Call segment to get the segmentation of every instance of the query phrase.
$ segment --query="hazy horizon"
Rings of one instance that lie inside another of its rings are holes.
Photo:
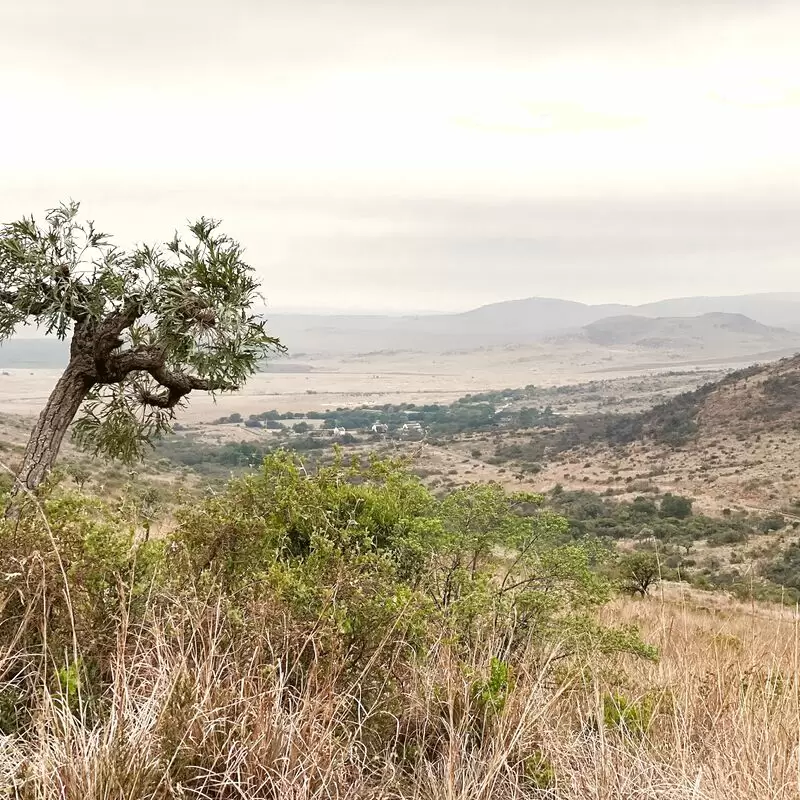
[[[485,306],[536,300],[577,303],[593,306],[615,305],[626,306],[633,308],[640,306],[674,301],[712,299],[737,299],[749,297],[779,297],[800,302],[800,291],[771,291],[767,292],[751,292],[736,294],[662,296],[636,303],[626,303],[615,301],[596,303],[587,303],[574,297],[548,297],[535,295],[524,297],[508,297],[474,306],[446,309],[429,308],[425,309],[415,308],[399,309],[375,307],[351,308],[300,306],[278,306],[271,304],[266,310],[266,314],[329,315],[380,315],[393,316],[416,315],[456,314],[469,312]]]
[[[86,214],[121,243],[165,241],[186,220],[203,214],[220,218],[247,249],[272,308],[458,311],[512,298],[548,295],[590,303],[645,303],[667,297],[800,290],[798,269],[800,188],[800,50],[796,46],[800,6],[788,0],[660,3],[655,0],[528,0],[413,3],[303,0],[293,4],[236,0],[223,6],[205,0],[109,4],[94,0],[36,0],[0,7],[0,26],[12,32],[0,55],[6,124],[0,129],[0,221],[36,213],[70,197],[81,200]]]
[[[626,303],[618,302],[588,303],[569,297],[546,297],[542,296],[510,297],[473,306],[452,309],[386,308],[375,307],[351,308],[300,306],[277,306],[273,304],[256,311],[269,318],[273,316],[320,316],[391,317],[395,318],[421,316],[446,316],[466,314],[483,308],[533,302],[578,304],[590,308],[618,307],[624,315],[624,309],[634,310],[644,307],[692,301],[711,301],[710,310],[700,313],[738,313],[722,311],[712,304],[718,301],[759,300],[797,303],[800,314],[800,292],[779,292],[758,292],[724,295],[690,295],[675,297],[661,297],[641,303]],[[15,338],[38,338],[45,335],[30,326],[22,326]],[[696,316],[696,314],[675,314],[669,316]],[[800,315],[797,322],[800,326]]]

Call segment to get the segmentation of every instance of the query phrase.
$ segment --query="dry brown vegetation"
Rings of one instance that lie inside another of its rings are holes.
[[[598,489],[615,488],[621,494],[641,492],[642,485],[650,484],[662,491],[678,491],[695,497],[701,509],[717,512],[726,507],[765,511],[779,511],[791,517],[800,515],[800,471],[795,468],[800,456],[800,358],[796,357],[747,371],[743,377],[721,383],[705,397],[691,416],[696,425],[696,433],[678,444],[663,444],[647,438],[622,446],[597,445],[559,454],[550,459],[536,481],[537,488],[559,482],[564,486]]]
[[[64,707],[63,699],[41,683],[34,715],[36,736],[24,743],[6,736],[0,745],[0,781],[6,796],[26,798],[312,798],[498,800],[507,798],[755,800],[799,797],[800,708],[798,615],[789,611],[741,606],[713,597],[688,597],[669,591],[662,599],[617,601],[604,612],[615,620],[635,622],[662,651],[658,664],[621,663],[612,671],[604,661],[577,663],[563,670],[546,657],[526,660],[514,673],[513,690],[495,718],[476,722],[466,674],[450,656],[446,641],[435,644],[424,669],[410,675],[402,690],[403,705],[390,712],[374,701],[361,706],[358,676],[343,687],[335,674],[313,674],[298,696],[293,676],[280,669],[282,652],[293,632],[271,618],[268,632],[254,649],[252,641],[232,642],[223,635],[224,622],[213,608],[181,609],[151,619],[147,630],[122,631],[113,663],[109,717],[100,723]],[[384,752],[369,752],[363,741],[371,728],[386,736]],[[493,643],[487,641],[472,654],[475,673],[483,671]],[[415,752],[402,752],[412,727],[423,746]],[[399,754],[418,763],[412,773],[398,769]],[[33,659],[27,681],[38,681],[38,667]]]

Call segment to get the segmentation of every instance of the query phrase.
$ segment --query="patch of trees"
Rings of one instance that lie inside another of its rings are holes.
[[[275,409],[271,410],[249,415],[249,419],[253,419],[261,422],[283,420],[303,419],[304,417],[313,418],[310,414],[306,414],[301,412],[279,412]],[[245,421],[241,413],[236,412],[229,415],[218,418],[213,422],[216,424],[240,424]]]
[[[416,405],[412,403],[390,404],[352,408],[341,407],[330,411],[318,411],[301,414],[266,412],[268,416],[254,415],[259,418],[321,420],[325,429],[338,427],[350,430],[368,430],[377,423],[385,424],[390,432],[396,431],[408,422],[418,422],[430,434],[444,436],[470,432],[509,428],[513,429],[546,427],[558,424],[561,418],[548,407],[540,408],[525,407],[515,410],[497,410],[493,404],[485,402],[467,402],[463,399],[449,405],[439,404]]]
[[[717,517],[692,513],[692,499],[668,493],[659,498],[640,496],[631,501],[621,501],[589,491],[566,491],[561,489],[548,495],[548,505],[569,520],[572,535],[579,537],[586,535],[614,540],[633,539],[657,542],[687,556],[697,542],[704,541],[712,547],[741,543],[763,532],[761,520],[743,513]]]
[[[259,466],[266,457],[282,447],[278,444],[274,445],[258,442],[230,442],[219,445],[206,444],[186,435],[186,437],[167,437],[158,442],[155,449],[155,457],[165,458],[177,465],[189,467],[199,474],[222,476],[227,475],[232,471],[250,471]],[[292,439],[291,450],[303,453],[320,452],[331,448],[333,442],[310,437],[300,436]]]
[[[762,575],[778,586],[787,587],[800,591],[800,540],[791,543],[781,552],[779,556],[766,564],[762,570]]]
[[[468,394],[457,400],[457,404],[472,404],[479,403],[500,404],[515,401],[520,401],[532,398],[536,390],[534,385],[530,384],[523,388],[514,389],[508,388],[496,391],[491,391],[480,393]]]

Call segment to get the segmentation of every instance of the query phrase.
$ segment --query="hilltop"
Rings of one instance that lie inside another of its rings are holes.
[[[800,335],[785,329],[765,325],[741,314],[715,312],[692,317],[667,317],[649,318],[627,315],[607,318],[590,324],[582,328],[581,336],[590,343],[606,347],[631,346],[660,350],[665,349],[675,349],[683,351],[702,350],[753,348],[775,349],[800,345]]]

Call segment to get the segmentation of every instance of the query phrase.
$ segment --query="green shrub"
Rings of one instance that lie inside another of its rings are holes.
[[[647,733],[652,723],[656,705],[654,697],[649,694],[637,699],[629,698],[619,692],[608,692],[603,697],[603,721],[606,728],[637,737],[641,737]]]
[[[660,511],[663,516],[678,519],[686,519],[692,515],[692,508],[693,502],[691,499],[678,495],[667,493],[662,497],[660,505]]]
[[[536,747],[523,759],[523,771],[525,784],[536,791],[543,792],[547,792],[554,788],[556,779],[555,769],[551,761],[543,752],[540,748]]]
[[[357,685],[359,703],[384,702],[388,718],[402,710],[402,688],[425,661],[433,645],[446,646],[456,670],[467,673],[466,714],[475,737],[502,717],[515,688],[515,671],[523,657],[546,668],[591,654],[609,657],[622,652],[652,659],[655,655],[633,629],[601,625],[594,611],[612,596],[613,583],[600,571],[610,553],[598,541],[571,539],[566,518],[544,507],[543,496],[508,492],[496,484],[466,486],[436,497],[401,462],[344,458],[338,450],[329,464],[312,467],[282,450],[266,457],[259,471],[231,481],[225,489],[177,508],[175,532],[161,541],[141,542],[141,503],[149,499],[132,488],[112,505],[54,486],[45,488],[40,506],[23,507],[20,520],[0,522],[0,568],[5,576],[5,625],[0,626],[0,644],[21,654],[3,665],[6,687],[25,674],[32,653],[48,676],[49,691],[62,710],[92,725],[103,714],[113,671],[131,641],[156,656],[173,641],[213,640],[221,648],[259,655],[267,645],[275,655],[264,668],[285,675],[287,691],[300,692],[322,680],[349,696]],[[0,697],[0,727],[10,730],[33,700],[20,682],[21,697],[9,691]],[[169,711],[172,734],[185,730],[193,698],[176,694]],[[474,654],[488,643],[484,670],[474,671]],[[148,639],[156,622],[162,640]],[[179,666],[191,673],[192,662]]]
[[[491,659],[487,675],[479,677],[473,679],[470,686],[470,698],[473,717],[471,726],[479,731],[483,731],[504,709],[510,693],[513,688],[513,675],[510,665],[506,662],[495,657]]]

